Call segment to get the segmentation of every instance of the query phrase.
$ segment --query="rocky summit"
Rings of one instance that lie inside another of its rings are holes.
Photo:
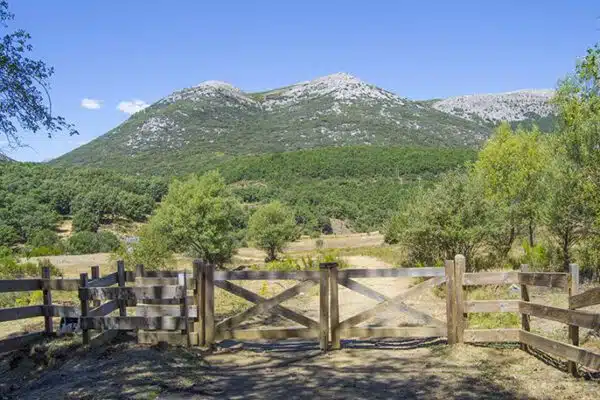
[[[217,164],[238,155],[259,154],[314,148],[356,145],[454,147],[476,147],[491,134],[494,125],[500,121],[525,122],[551,117],[552,109],[548,102],[552,91],[524,91],[492,95],[477,95],[456,97],[442,100],[416,101],[404,98],[345,73],[337,73],[313,80],[263,92],[248,93],[225,82],[209,81],[173,93],[131,116],[128,120],[99,138],[53,161],[61,165],[85,165],[116,168],[130,172],[142,172],[151,165],[155,168],[176,168],[184,159],[188,171],[190,165],[204,166]]]

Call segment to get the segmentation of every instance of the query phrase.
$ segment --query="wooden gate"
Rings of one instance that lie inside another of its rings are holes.
[[[339,271],[336,263],[330,264],[322,264],[321,268],[327,271],[329,285],[330,301],[331,341],[333,350],[340,348],[342,338],[360,337],[365,338],[398,337],[436,337],[447,336],[447,326],[445,322],[434,317],[407,304],[406,300],[410,297],[441,284],[445,281],[445,268],[400,268],[378,269],[351,269]],[[410,278],[408,277],[432,278],[414,286],[406,291],[391,298],[359,282],[354,278],[397,278],[400,277]],[[378,301],[377,305],[339,322],[339,305],[338,284],[369,298]],[[359,327],[358,325],[367,321],[388,310],[392,310],[406,313],[422,321],[425,326],[400,327],[396,326],[370,327]]]

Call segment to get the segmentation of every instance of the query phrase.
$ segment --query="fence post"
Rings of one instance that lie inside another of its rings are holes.
[[[196,306],[196,322],[193,330],[197,333],[197,340],[198,346],[205,346],[205,330],[204,326],[205,322],[205,306],[204,295],[205,291],[204,288],[206,284],[205,281],[205,275],[202,260],[194,260],[193,263],[194,289],[194,302]]]
[[[456,343],[455,311],[455,307],[456,301],[455,296],[456,292],[455,287],[455,260],[445,260],[444,267],[445,265],[446,291],[446,302],[447,324],[447,338],[448,344],[452,345]]]
[[[100,267],[98,266],[92,266],[91,269],[91,277],[92,281],[100,278]],[[93,300],[92,305],[93,303],[93,307],[98,307],[101,305],[101,301],[99,300]]]
[[[145,269],[144,264],[137,264],[136,266],[136,270],[135,277],[138,278],[143,278],[145,273]]]
[[[205,304],[205,325],[204,323],[205,331],[204,333],[205,337],[205,342],[206,346],[212,347],[215,342],[215,322],[214,318],[215,314],[214,291],[214,264],[204,264],[205,274],[204,298]]]
[[[187,296],[187,274],[184,269],[184,272],[178,274],[178,285],[182,287],[182,297],[180,300],[181,311],[180,314],[184,321],[184,328],[181,334],[185,335],[187,347],[191,346],[189,331],[189,318]]]
[[[466,269],[466,260],[465,256],[460,254],[455,256],[455,267],[454,271],[455,273],[454,278],[456,294],[455,293],[456,309],[456,320],[455,324],[456,332],[456,343],[464,343],[464,334],[466,323],[464,301],[464,287],[463,289],[464,276]]]
[[[88,287],[88,277],[87,273],[80,273],[80,288],[79,293],[81,308],[81,321],[80,323],[82,331],[82,340],[84,345],[89,344],[90,338],[89,330],[87,329],[87,325],[84,319],[88,316],[89,310],[88,292],[80,289]]]
[[[117,278],[118,286],[121,288],[125,287],[125,265],[123,260],[117,260]],[[119,308],[119,314],[122,318],[127,315],[126,308],[127,304],[126,300],[119,298],[118,302]]]
[[[569,279],[570,283],[569,288],[569,309],[573,309],[571,302],[571,296],[578,294],[579,290],[579,266],[576,264],[569,264],[569,270],[570,274]],[[574,346],[579,346],[579,327],[574,325],[569,325],[569,339]],[[577,367],[577,363],[573,361],[568,361],[568,369],[571,374],[575,377],[579,377],[579,373]]]
[[[332,350],[337,350],[341,348],[341,341],[339,325],[339,308],[338,285],[338,263],[331,263],[329,266],[329,273],[330,281],[329,279],[330,291],[330,322]]]
[[[321,351],[325,352],[328,350],[329,334],[329,271],[328,264],[320,264],[320,331],[319,335],[320,341],[320,347]]]
[[[42,284],[43,292],[44,316],[45,334],[53,334],[53,319],[52,298],[51,291],[49,283],[50,275],[50,268],[44,265],[41,269]]]
[[[521,330],[529,332],[530,330],[530,315],[521,313]],[[530,300],[527,285],[520,285],[521,295],[521,301],[525,302],[529,302]],[[520,272],[529,272],[529,267],[525,264],[520,266]],[[520,346],[522,351],[529,351],[528,345],[521,343]]]

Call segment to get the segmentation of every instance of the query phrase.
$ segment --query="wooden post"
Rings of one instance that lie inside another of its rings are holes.
[[[456,343],[464,343],[464,333],[466,324],[463,286],[464,276],[466,269],[466,257],[460,254],[455,256],[454,280],[456,293],[455,295],[456,309],[455,313],[456,317],[455,323],[456,335]]]
[[[182,333],[186,337],[187,346],[190,347],[191,343],[189,333],[189,317],[188,313],[187,290],[187,274],[184,269],[184,272],[178,274],[178,285],[183,287],[183,295],[180,300],[181,310],[180,314],[184,319],[184,329]]]
[[[145,268],[143,264],[137,264],[136,267],[136,272],[135,277],[138,278],[143,278],[145,274]]]
[[[197,342],[200,347],[205,345],[205,307],[204,295],[205,291],[204,288],[206,284],[205,281],[205,276],[203,264],[201,260],[194,260],[193,263],[194,287],[194,303],[195,303],[197,312],[196,317],[197,322],[196,322],[194,330],[197,334],[198,338]]]
[[[91,269],[91,278],[92,280],[99,279],[100,277],[100,267],[98,266],[92,266]],[[101,301],[99,300],[94,300],[93,303],[93,307],[98,307],[101,305]]]
[[[44,317],[45,333],[48,334],[53,334],[53,320],[52,299],[51,290],[48,281],[50,278],[50,268],[44,265],[41,270],[43,290]]]
[[[329,266],[329,273],[330,281],[329,279],[330,291],[330,322],[332,350],[337,350],[341,348],[341,341],[339,325],[339,308],[338,285],[338,263],[331,263]]]
[[[125,287],[125,266],[123,260],[117,260],[117,278],[118,286],[121,288]],[[118,300],[119,308],[119,314],[122,318],[127,315],[126,309],[127,303],[125,300],[120,299]]]
[[[521,313],[521,330],[529,332],[530,330],[530,315]],[[521,300],[524,302],[529,302],[530,300],[527,285],[520,285],[521,295]],[[520,272],[528,272],[529,268],[526,264],[520,266]],[[528,345],[521,343],[520,345],[521,349],[525,351],[529,351]]]
[[[328,350],[329,334],[329,270],[326,264],[320,264],[320,331],[319,335],[320,341],[320,347],[321,351],[325,352]]]
[[[82,322],[81,320],[82,336],[82,340],[84,345],[89,344],[90,338],[90,334],[87,326],[83,323],[83,319],[88,316],[89,311],[88,292],[79,290],[79,294],[81,307],[81,314]],[[88,277],[87,273],[80,273],[80,289],[88,287]]]
[[[569,289],[569,309],[573,309],[571,302],[571,297],[579,293],[579,266],[576,264],[570,264],[569,269],[570,274],[569,278],[570,282]],[[574,325],[569,325],[569,339],[574,346],[579,346],[579,327]],[[573,361],[568,361],[568,369],[572,376],[579,377],[579,372],[577,367],[577,363]]]
[[[208,263],[205,267],[205,285],[204,289],[205,297],[205,333],[204,331],[206,346],[212,347],[215,342],[215,321],[214,284],[214,265]]]
[[[454,274],[455,266],[455,260],[446,260],[445,263],[446,291],[446,297],[447,329],[447,339],[449,346],[456,343],[455,311],[455,306],[456,302],[455,297],[456,292],[455,287],[455,272]]]

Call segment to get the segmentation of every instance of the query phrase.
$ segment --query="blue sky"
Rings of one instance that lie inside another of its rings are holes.
[[[136,100],[150,104],[177,89],[213,79],[227,81],[244,90],[255,91],[278,87],[332,73],[343,71],[406,97],[419,99],[475,93],[508,91],[517,89],[554,87],[558,79],[572,70],[577,57],[583,55],[586,48],[600,40],[600,3],[591,0],[449,1],[329,1],[325,0],[281,1],[123,0],[85,1],[61,0],[8,0],[16,18],[9,28],[23,28],[31,33],[36,55],[55,68],[51,93],[55,111],[76,125],[81,135],[74,137],[59,136],[49,140],[40,135],[28,136],[26,141],[32,147],[7,153],[18,160],[39,161],[56,157],[104,133],[127,119],[129,115],[117,108],[132,111]],[[100,100],[99,104],[87,101],[88,108],[82,107],[82,99]]]

